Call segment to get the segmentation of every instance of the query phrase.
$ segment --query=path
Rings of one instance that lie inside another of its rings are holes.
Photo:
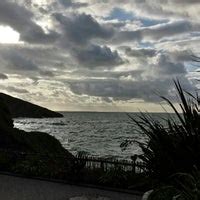
[[[58,183],[40,180],[30,179],[5,175],[0,175],[0,199],[5,200],[141,200],[141,197],[135,195],[104,190],[98,189],[79,186],[69,185],[61,183]]]

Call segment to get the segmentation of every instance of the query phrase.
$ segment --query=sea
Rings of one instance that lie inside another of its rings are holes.
[[[124,113],[96,112],[61,112],[65,116],[62,118],[44,118],[40,119],[34,118],[18,118],[14,119],[14,123],[15,127],[27,131],[38,131],[45,132],[57,138],[66,149],[75,155],[81,152],[89,156],[101,157],[105,158],[126,159],[130,159],[131,156],[135,154],[141,154],[142,152],[137,142],[135,142],[131,145],[124,149],[120,147],[121,143],[127,140],[135,140],[133,141],[143,142],[148,141],[144,134],[141,133],[136,125],[131,118],[138,118],[140,115],[140,113]],[[163,113],[148,113],[156,120],[160,120],[164,123],[163,119],[169,118],[169,114]]]

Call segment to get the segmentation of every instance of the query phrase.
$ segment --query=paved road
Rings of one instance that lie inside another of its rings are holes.
[[[122,193],[102,190],[98,189],[77,186],[51,182],[32,179],[28,179],[19,177],[15,177],[6,175],[0,175],[0,199],[3,200],[141,200],[142,197],[129,194]]]

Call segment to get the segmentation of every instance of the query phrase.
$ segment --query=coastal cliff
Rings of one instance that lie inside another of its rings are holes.
[[[37,105],[33,104],[23,100],[13,97],[3,93],[0,93],[0,99],[2,99],[7,106],[10,111],[12,119],[13,118],[23,117],[34,118],[50,118],[63,117],[63,115],[57,112],[55,112]]]

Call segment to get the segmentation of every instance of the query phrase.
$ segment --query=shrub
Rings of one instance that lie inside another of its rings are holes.
[[[157,188],[149,195],[148,200],[167,200],[165,199],[174,200],[199,200],[200,198],[200,174],[198,170],[196,169],[191,173],[177,173],[170,177],[170,180],[168,185],[164,185]]]
[[[180,81],[174,81],[178,94],[180,102],[179,106],[182,112],[181,115],[176,108],[170,100],[165,97],[162,97],[170,106],[174,111],[178,120],[178,122],[172,118],[166,119],[167,125],[168,126],[164,126],[160,121],[155,120],[150,116],[142,113],[137,120],[130,116],[130,117],[137,125],[140,129],[140,131],[148,137],[147,142],[139,143],[139,145],[144,153],[138,157],[144,162],[144,169],[146,173],[152,177],[160,180],[164,180],[171,175],[178,172],[191,172],[194,165],[200,168],[200,127],[199,102],[198,95],[195,96],[188,92],[183,90],[179,82]],[[130,141],[122,145],[126,146]]]

